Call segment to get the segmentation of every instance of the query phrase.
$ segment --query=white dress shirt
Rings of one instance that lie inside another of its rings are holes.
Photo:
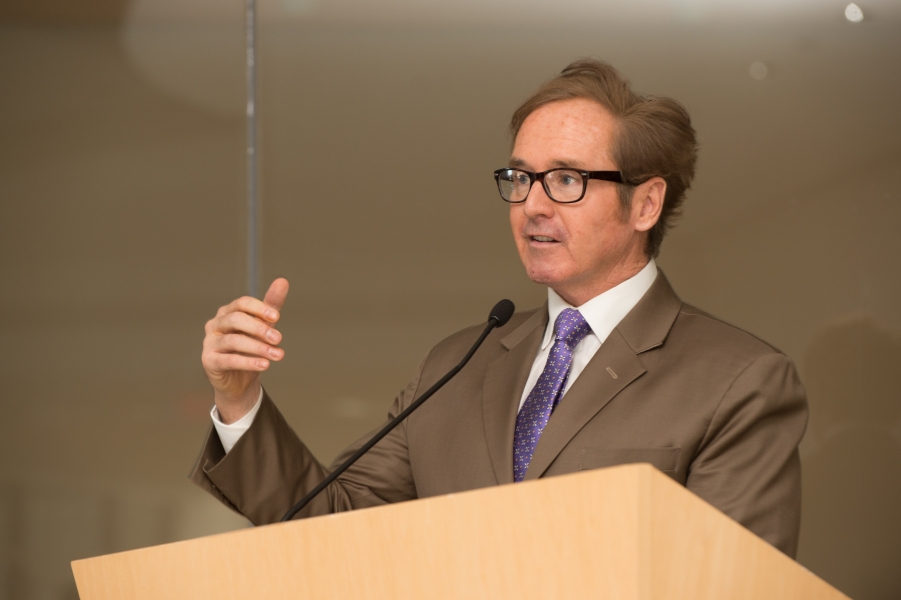
[[[241,419],[230,424],[225,424],[221,419],[217,408],[214,406],[211,411],[211,415],[213,423],[226,454],[232,449],[239,439],[250,427],[261,405],[263,397],[263,390],[261,386],[258,399],[253,408],[245,415]]]
[[[640,300],[651,286],[657,275],[656,263],[652,258],[641,271],[629,279],[578,307],[571,306],[549,287],[548,292],[548,307],[549,319],[540,349],[535,359],[520,400],[520,410],[542,373],[553,345],[555,320],[565,308],[577,308],[592,330],[575,347],[569,374],[561,397],[565,394],[612,331]]]
[[[572,307],[552,290],[548,288],[548,308],[549,318],[540,349],[535,359],[520,400],[520,409],[543,371],[552,346],[555,320],[565,308],[577,308],[591,327],[591,331],[575,348],[568,378],[563,393],[565,394],[612,331],[640,300],[651,286],[658,274],[655,262],[652,258],[645,267],[636,275],[578,307]],[[223,423],[215,406],[211,412],[213,423],[226,454],[230,451],[238,440],[249,428],[261,405],[263,394],[262,387],[257,403],[244,417],[232,424]]]

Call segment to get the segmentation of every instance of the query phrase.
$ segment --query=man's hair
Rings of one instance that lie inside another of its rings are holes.
[[[625,184],[617,184],[623,215],[628,215],[635,186],[656,175],[666,180],[666,192],[659,220],[650,231],[647,239],[646,252],[649,257],[657,257],[665,233],[682,213],[681,207],[694,174],[697,156],[697,141],[687,111],[679,102],[667,97],[642,96],[633,92],[628,81],[613,67],[603,62],[592,59],[580,59],[566,66],[560,74],[546,82],[516,110],[511,120],[510,129],[514,141],[525,119],[535,110],[549,103],[570,99],[588,99],[598,103],[611,113],[617,124],[613,137],[612,155],[622,174]]]

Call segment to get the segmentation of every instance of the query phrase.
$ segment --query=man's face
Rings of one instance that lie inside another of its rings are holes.
[[[636,229],[635,217],[622,213],[616,185],[608,181],[590,180],[584,198],[574,204],[561,204],[550,201],[539,181],[533,185],[525,202],[510,205],[510,220],[519,255],[531,280],[550,287],[576,307],[633,275],[648,261],[644,253],[645,235]],[[581,98],[549,103],[532,112],[523,123],[515,140],[510,165],[537,173],[557,167],[569,167],[587,170],[619,170],[611,155],[615,120],[599,103]]]

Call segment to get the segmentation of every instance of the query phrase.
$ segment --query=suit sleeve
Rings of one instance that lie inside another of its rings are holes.
[[[232,509],[245,516],[256,526],[277,522],[291,507],[369,439],[374,432],[369,433],[342,452],[328,469],[321,465],[289,426],[269,396],[265,393],[262,405],[251,426],[226,455],[215,431],[211,427],[200,456],[190,476],[192,481]],[[295,518],[300,518],[367,507],[416,498],[416,491],[407,450],[405,421],[378,443],[356,463],[305,507]],[[388,414],[389,421],[414,399],[425,360],[414,378],[398,395]]]
[[[759,357],[743,370],[724,395],[710,423],[703,441],[691,465],[686,486],[693,492],[789,556],[796,556],[800,524],[801,482],[800,462],[797,448],[806,428],[808,411],[805,391],[790,359],[778,352]]]

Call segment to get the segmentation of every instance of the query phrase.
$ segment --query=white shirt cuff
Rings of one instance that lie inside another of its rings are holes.
[[[245,415],[237,421],[231,424],[226,424],[221,421],[218,409],[214,406],[211,411],[211,417],[216,430],[226,454],[231,450],[240,438],[250,427],[261,405],[263,397],[263,391],[261,386],[259,397],[254,407]]]

